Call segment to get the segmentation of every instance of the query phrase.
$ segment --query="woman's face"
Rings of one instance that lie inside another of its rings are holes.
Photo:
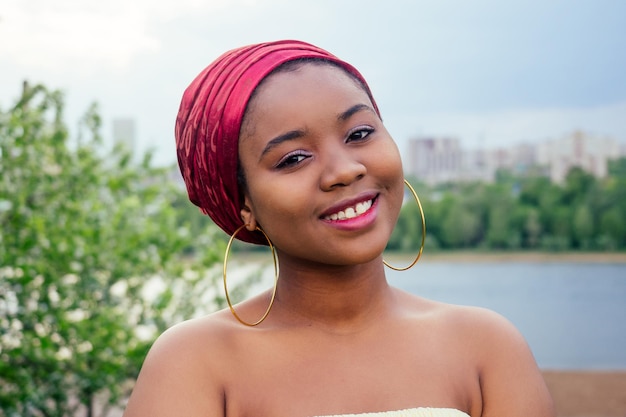
[[[357,82],[339,68],[324,64],[305,64],[293,71],[275,73],[265,80],[248,106],[240,137],[239,158],[246,179],[245,204],[241,214],[251,231],[257,225],[261,226],[281,255],[302,261],[336,265],[351,265],[373,260],[382,253],[392,232],[398,216],[403,196],[403,172],[398,149],[377,115],[367,94]]]

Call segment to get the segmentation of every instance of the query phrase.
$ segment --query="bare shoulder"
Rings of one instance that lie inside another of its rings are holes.
[[[514,362],[533,369],[537,369],[537,365],[530,349],[523,335],[510,321],[500,314],[485,308],[469,306],[461,306],[440,304],[440,320],[444,321],[449,333],[462,340],[462,345],[472,356],[481,374],[489,373],[492,369],[503,368],[505,363]]]
[[[464,337],[466,346],[475,348],[477,359],[483,356],[490,357],[489,351],[493,349],[498,350],[504,343],[510,347],[528,348],[525,340],[519,331],[510,321],[500,314],[488,309],[480,307],[454,305],[436,302],[433,307],[439,319],[453,334]]]
[[[477,323],[472,343],[479,365],[481,387],[483,402],[482,417],[507,415],[512,417],[520,416],[554,417],[555,411],[551,397],[531,350],[524,337],[512,323],[497,313],[483,309],[472,309],[472,315]]]
[[[223,372],[220,359],[228,348],[228,340],[232,335],[232,326],[220,312],[209,316],[184,322],[174,326],[158,337],[147,355],[125,412],[124,417],[185,415],[190,417],[204,415],[220,415],[223,411],[223,389],[220,376]]]
[[[481,400],[479,406],[472,414],[488,417],[505,415],[511,417],[524,416],[551,417],[555,415],[551,398],[531,350],[522,334],[508,319],[493,311],[480,307],[452,305],[423,299],[419,301],[421,310],[430,320],[433,333],[438,334],[442,345],[453,346],[458,355],[469,363],[473,363],[480,386]]]
[[[525,340],[516,327],[508,320],[500,314],[483,307],[457,305],[426,299],[409,294],[401,292],[402,302],[413,315],[426,322],[436,330],[436,336],[443,338],[448,342],[462,342],[463,348],[472,350],[475,355],[474,359],[480,360],[481,356],[490,357],[490,350],[497,350],[504,344],[522,349],[528,348]]]
[[[511,322],[501,315],[491,310],[480,307],[450,304],[405,294],[409,307],[421,317],[429,321],[441,331],[440,335],[444,337],[464,338],[466,347],[470,345],[476,346],[479,351],[483,352],[485,347],[491,342],[501,338],[517,343],[525,344],[523,337]]]

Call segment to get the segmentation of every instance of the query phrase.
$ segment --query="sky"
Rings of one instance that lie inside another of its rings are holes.
[[[183,90],[199,72],[224,51],[247,44],[280,39],[298,39],[318,45],[356,66],[368,81],[382,113],[385,124],[404,154],[409,138],[421,136],[458,137],[465,148],[490,148],[562,137],[576,130],[615,138],[626,144],[626,1],[618,0],[303,0],[0,0],[0,109],[6,110],[17,100],[24,80],[64,91],[66,100],[66,121],[74,132],[80,117],[92,102],[98,102],[103,119],[103,136],[110,142],[114,118],[132,118],[136,124],[136,149],[140,153],[153,148],[157,164],[175,163],[174,122]]]

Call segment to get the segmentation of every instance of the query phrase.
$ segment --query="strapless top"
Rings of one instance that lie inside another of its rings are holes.
[[[357,414],[352,414],[328,416],[317,416],[320,417],[470,417],[465,413],[456,409],[442,408],[414,408],[395,411],[381,412]]]

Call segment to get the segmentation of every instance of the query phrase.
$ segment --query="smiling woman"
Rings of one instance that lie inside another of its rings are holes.
[[[395,225],[403,199],[403,169],[398,149],[385,127],[367,83],[354,67],[318,47],[299,41],[280,41],[247,46],[225,53],[203,71],[185,91],[176,123],[178,159],[191,201],[234,238],[257,244],[270,244],[277,254],[277,287],[237,305],[236,318],[228,309],[177,325],[159,337],[147,357],[124,416],[206,416],[388,416],[440,417],[451,416],[554,416],[551,400],[530,350],[519,332],[501,316],[485,309],[456,306],[424,299],[388,285],[381,256]]]

